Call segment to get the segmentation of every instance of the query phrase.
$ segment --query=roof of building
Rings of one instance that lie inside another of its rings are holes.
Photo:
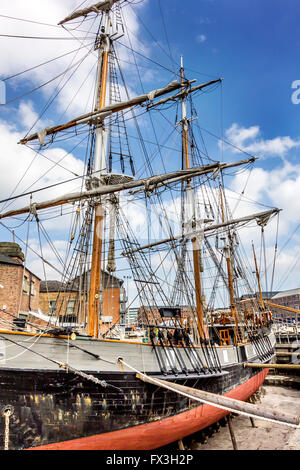
[[[101,285],[105,288],[103,289],[120,288],[124,283],[124,281],[118,278],[110,273],[107,272],[102,270],[101,279]],[[82,274],[82,281],[85,285],[88,284],[89,286],[90,271]],[[69,281],[69,284],[75,287],[79,288],[80,276],[78,276],[72,280]]]
[[[79,292],[79,286],[80,278],[79,276],[65,283],[58,281],[48,280],[50,281],[42,281],[40,285],[40,292],[44,293],[49,292]],[[119,288],[123,285],[124,281],[119,279],[116,277],[102,270],[102,284],[105,289],[115,288]],[[82,281],[82,289],[87,284],[88,279],[83,274]],[[90,273],[89,271],[88,276],[89,278]]]
[[[0,264],[4,264],[13,265],[23,266],[21,262],[14,259],[0,252]]]
[[[295,295],[300,295],[300,288],[295,288],[297,289],[293,289],[285,291],[279,292],[271,298],[274,299],[283,297],[287,297]]]
[[[20,260],[20,262],[24,262],[25,261],[25,257],[23,252],[19,244],[12,242],[0,242],[0,252],[5,255],[11,258],[16,258]]]
[[[49,280],[47,281],[41,281],[40,286],[40,292],[58,292],[62,291],[64,287],[64,283],[54,280]]]
[[[273,298],[275,298],[273,297],[281,292],[275,291],[263,291],[262,294],[263,299],[267,300]],[[255,293],[245,294],[240,297],[240,300],[255,299],[259,299],[260,297],[260,293],[258,292]]]
[[[25,259],[24,255],[19,245],[14,243],[4,242],[0,242],[0,264],[4,265],[17,266],[24,268],[23,262]],[[40,278],[25,266],[25,270],[33,276],[40,281]]]

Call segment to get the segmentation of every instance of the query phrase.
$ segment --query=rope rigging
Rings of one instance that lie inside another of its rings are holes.
[[[108,129],[108,154],[107,163],[108,173],[112,174],[117,166],[120,173],[143,174],[154,175],[162,169],[166,171],[168,165],[174,164],[168,157],[174,147],[166,144],[180,136],[179,124],[176,116],[175,127],[169,118],[169,112],[180,105],[180,98],[170,105],[152,110],[147,108],[137,115],[135,108],[119,112],[114,116],[109,116],[106,125]],[[192,258],[185,240],[183,243],[174,240],[166,251],[158,249],[156,253],[161,270],[154,270],[153,254],[149,248],[147,256],[143,253],[130,257],[129,263],[136,279],[152,281],[151,285],[135,283],[141,305],[146,304],[148,308],[180,304],[186,304],[194,316],[195,288],[191,281],[193,270]],[[106,198],[95,199],[86,207],[88,215],[82,217],[80,204],[71,212],[73,225],[70,229],[65,259],[60,254],[46,233],[43,223],[56,215],[51,209],[43,215],[48,219],[37,219],[37,229],[44,275],[46,280],[45,263],[52,267],[54,266],[44,259],[41,238],[42,234],[54,254],[60,269],[54,268],[61,275],[64,295],[76,278],[81,286],[77,293],[78,315],[87,296],[83,291],[84,277],[90,268],[92,209],[100,201],[105,204]],[[54,143],[66,142],[76,135],[80,141],[50,169],[58,166],[74,174],[75,178],[28,192],[38,181],[47,176],[48,172],[42,175],[26,189],[22,196],[29,195],[78,179],[83,190],[84,182],[92,181],[95,146],[95,132],[100,123],[93,122],[85,132],[84,127],[54,135],[43,149],[47,149]],[[154,202],[157,206],[153,212],[162,230],[171,238],[175,233],[169,211],[172,206],[183,231],[185,216],[185,182],[176,184],[166,184],[161,189],[151,188],[151,192],[144,190],[131,195],[134,200],[147,200],[146,205],[149,209]],[[214,249],[206,237],[206,249],[199,249],[201,271],[206,271],[203,276],[205,298],[209,296],[210,300],[208,304],[211,309],[219,302],[224,303],[224,298],[217,299],[217,291],[221,285],[227,287],[225,273],[222,265],[223,255],[212,256]],[[204,210],[208,218],[220,218],[220,209],[216,194],[216,175],[211,176],[197,177],[194,181],[195,200],[197,205],[196,218],[200,221]],[[193,122],[198,116],[190,94],[188,100],[191,114],[187,136],[192,167],[216,162],[209,156],[201,127]],[[129,91],[120,63],[120,49],[111,42],[108,65],[109,98],[110,104],[121,102],[121,86],[129,101]],[[120,245],[128,249],[134,246],[141,246],[138,239],[122,216],[118,221],[120,234],[112,250],[112,242],[104,242],[103,271],[108,261],[109,273],[115,272],[115,262],[123,257],[116,257]],[[95,52],[88,44],[42,64],[41,66],[76,52],[70,65],[64,72],[48,82],[63,77],[46,104],[35,125],[62,91],[70,79],[65,76],[75,66],[74,74],[87,56]],[[85,159],[85,175],[79,176],[60,163],[74,150],[78,148],[87,141]],[[134,50],[131,38],[132,33],[126,24],[124,29],[128,37],[128,44],[117,43],[132,53],[133,61],[140,86],[144,93],[139,58],[152,62],[176,76],[181,76],[175,71],[160,65],[154,60]],[[238,255],[232,255],[235,288],[239,292],[238,278],[245,281],[243,287],[248,286],[245,273],[241,266],[242,259]],[[140,146],[141,157],[137,158],[138,151],[129,144],[130,136],[126,128],[132,119]],[[142,129],[137,118],[145,115],[149,119],[154,141],[144,139]],[[169,52],[161,48],[170,60],[172,66],[176,66],[172,55],[164,16],[160,0],[157,0]],[[106,217],[104,231],[107,236],[113,224],[113,218]],[[78,52],[88,46],[88,53],[77,62],[73,63]],[[8,198],[0,202],[9,204],[22,195],[14,196],[18,185]],[[245,192],[251,172],[249,172],[245,186],[235,206],[235,211]],[[37,155],[48,158],[39,148],[25,174],[29,171]],[[198,130],[201,143],[201,149],[197,145],[194,127]],[[151,235],[151,220],[149,214],[147,231],[148,241]],[[167,133],[160,123],[164,121],[172,128]],[[94,18],[85,38],[76,39],[88,39],[95,22]],[[68,111],[75,97],[74,95],[67,105],[62,116]],[[80,90],[92,72],[92,67],[79,87]],[[205,349],[206,345],[201,343],[208,360],[214,362]],[[80,28],[81,20],[72,24],[75,30]],[[218,230],[213,236],[219,237],[227,231]],[[36,66],[13,76],[16,77],[40,66]],[[101,36],[102,17],[96,36]],[[154,124],[153,113],[162,118]],[[218,85],[204,92],[214,92]],[[119,21],[123,13],[116,10]],[[68,39],[75,38],[71,30],[65,29],[72,36]],[[161,139],[159,134],[163,135],[163,146],[159,143]],[[169,155],[164,155],[164,149],[169,149]],[[166,290],[155,286],[164,284]],[[151,151],[149,142],[156,147]],[[225,202],[227,212],[230,205]],[[86,322],[86,312],[84,312],[84,322]],[[180,201],[178,205],[177,190]],[[30,248],[26,242],[26,249]],[[62,311],[62,304],[58,311]]]

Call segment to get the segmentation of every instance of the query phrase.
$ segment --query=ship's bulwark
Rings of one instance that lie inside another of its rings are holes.
[[[10,420],[10,449],[48,448],[57,449],[97,449],[102,450],[153,449],[172,442],[207,426],[219,419],[227,413],[222,410],[194,402],[173,392],[144,383],[137,379],[133,373],[123,372],[92,373],[96,377],[120,388],[122,392],[112,388],[102,388],[78,376],[57,370],[15,370],[1,368],[0,373],[0,406],[11,405],[15,408]],[[267,374],[267,370],[255,372],[245,368],[240,364],[227,367],[228,374],[198,379],[177,380],[178,383],[216,393],[221,393],[244,401],[257,390]],[[1,447],[4,443],[4,419],[0,431]]]

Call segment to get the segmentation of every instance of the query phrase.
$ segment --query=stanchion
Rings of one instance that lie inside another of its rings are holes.
[[[233,429],[232,422],[231,414],[228,414],[226,418],[227,421],[230,434],[233,447],[234,450],[238,450],[238,449],[234,433]]]

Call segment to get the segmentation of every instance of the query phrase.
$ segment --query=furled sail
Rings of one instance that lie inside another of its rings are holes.
[[[85,17],[91,13],[95,13],[98,14],[105,11],[110,10],[114,4],[120,1],[121,0],[108,0],[100,2],[99,2],[87,8],[78,10],[73,13],[67,17],[63,20],[59,22],[59,25],[62,25],[68,22],[83,16],[84,17]]]
[[[104,107],[99,111],[85,114],[78,117],[64,124],[54,126],[46,128],[40,132],[31,135],[22,139],[19,143],[24,144],[39,138],[41,146],[42,145],[47,135],[52,135],[56,133],[76,126],[82,124],[88,123],[98,119],[100,121],[112,113],[116,113],[121,111],[143,103],[147,101],[151,101],[155,98],[171,92],[182,87],[182,84],[175,80],[162,89],[156,89],[127,101],[115,103]],[[191,81],[187,81],[184,85],[186,87],[190,85]]]

